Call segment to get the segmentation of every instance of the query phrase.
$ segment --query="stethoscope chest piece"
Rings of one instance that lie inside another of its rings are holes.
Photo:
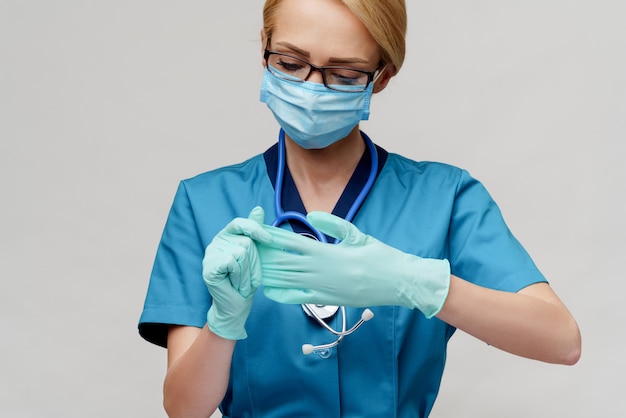
[[[335,315],[340,308],[337,306],[328,305],[308,304],[303,304],[302,307],[303,311],[310,317],[315,318],[328,319]]]

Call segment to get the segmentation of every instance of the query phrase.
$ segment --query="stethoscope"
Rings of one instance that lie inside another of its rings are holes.
[[[302,351],[305,355],[317,352],[321,355],[339,344],[345,336],[352,334],[365,322],[371,319],[374,315],[370,309],[364,310],[359,321],[349,329],[347,329],[346,318],[346,306],[337,306],[310,304],[303,304],[302,309],[308,316],[313,318],[326,329],[338,338],[331,343],[319,345],[303,344]],[[297,221],[308,227],[315,235],[307,234],[312,238],[328,244],[326,236],[311,225],[304,214],[294,211],[283,211],[281,201],[285,167],[285,145],[284,132],[281,128],[279,136],[277,169],[274,202],[276,217],[271,226],[278,226],[291,220]],[[361,132],[361,134],[371,155],[371,169],[366,183],[350,208],[345,218],[348,222],[352,220],[372,187],[377,175],[378,167],[378,154],[375,146],[368,136]],[[334,316],[340,309],[342,317],[342,327],[341,331],[336,330],[329,326],[324,320]]]

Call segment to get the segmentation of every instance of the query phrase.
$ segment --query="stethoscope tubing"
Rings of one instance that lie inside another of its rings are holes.
[[[283,183],[286,164],[285,153],[284,132],[281,128],[279,135],[278,152],[277,170],[274,201],[274,205],[276,217],[271,226],[277,226],[290,220],[295,220],[300,222],[312,230],[318,240],[327,243],[325,235],[311,225],[304,214],[294,211],[283,211],[281,202]],[[345,217],[347,221],[351,222],[374,184],[378,170],[378,154],[375,146],[369,137],[362,132],[361,134],[371,155],[371,166],[368,178],[363,188],[351,206]]]
[[[324,243],[328,243],[327,237],[316,228],[312,226],[304,214],[294,211],[283,211],[281,200],[286,163],[285,154],[284,132],[281,128],[279,135],[277,170],[274,200],[274,204],[276,217],[272,225],[277,227],[283,223],[293,220],[300,222],[309,228],[318,240]],[[309,354],[315,351],[327,350],[338,345],[344,337],[354,332],[366,321],[373,317],[371,310],[367,309],[363,312],[360,320],[351,328],[347,330],[347,318],[345,305],[340,307],[342,319],[341,331],[336,330],[329,326],[313,307],[316,305],[303,304],[302,307],[305,312],[331,333],[338,337],[335,342],[319,345],[304,344],[302,348],[303,354]],[[378,170],[378,154],[375,146],[369,137],[361,132],[362,136],[371,155],[371,167],[367,181],[347,213],[345,219],[350,222],[352,221],[375,182]],[[338,243],[339,239],[335,239],[334,244]]]

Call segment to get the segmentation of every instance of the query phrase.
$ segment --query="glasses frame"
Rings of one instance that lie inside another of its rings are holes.
[[[342,92],[347,92],[360,93],[366,90],[369,86],[380,74],[378,67],[374,72],[341,66],[317,66],[303,59],[296,56],[281,52],[275,51],[265,48],[264,57],[267,64],[267,69],[274,75],[285,80],[300,83],[307,81],[313,72],[316,71],[322,75],[322,80],[325,87],[331,90]],[[343,90],[331,87],[326,80],[326,70],[346,70],[353,71],[367,75],[367,82],[362,89],[356,90]],[[284,76],[277,72],[273,71],[268,63],[268,60],[271,55],[275,55],[284,56],[298,61],[309,66],[309,72],[304,79],[290,78]]]

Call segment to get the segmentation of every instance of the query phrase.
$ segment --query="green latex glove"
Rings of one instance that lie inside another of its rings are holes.
[[[207,247],[203,261],[203,278],[213,300],[207,315],[207,323],[212,332],[226,339],[235,340],[247,338],[247,334],[244,327],[252,306],[254,293],[261,283],[261,267],[255,241],[266,243],[270,243],[272,239],[271,235],[263,229],[264,213],[262,207],[255,207],[251,212],[248,218],[237,218],[230,222],[223,230],[218,233]]]
[[[393,305],[420,309],[428,319],[437,314],[446,300],[450,281],[450,268],[448,260],[428,259],[405,253],[364,234],[353,224],[331,214],[320,212],[311,212],[306,217],[312,225],[327,235],[342,240],[337,244],[325,244],[286,230],[263,226],[273,236],[272,243],[260,243],[257,247],[260,253],[264,292],[267,297],[281,303],[339,305],[358,307]]]

